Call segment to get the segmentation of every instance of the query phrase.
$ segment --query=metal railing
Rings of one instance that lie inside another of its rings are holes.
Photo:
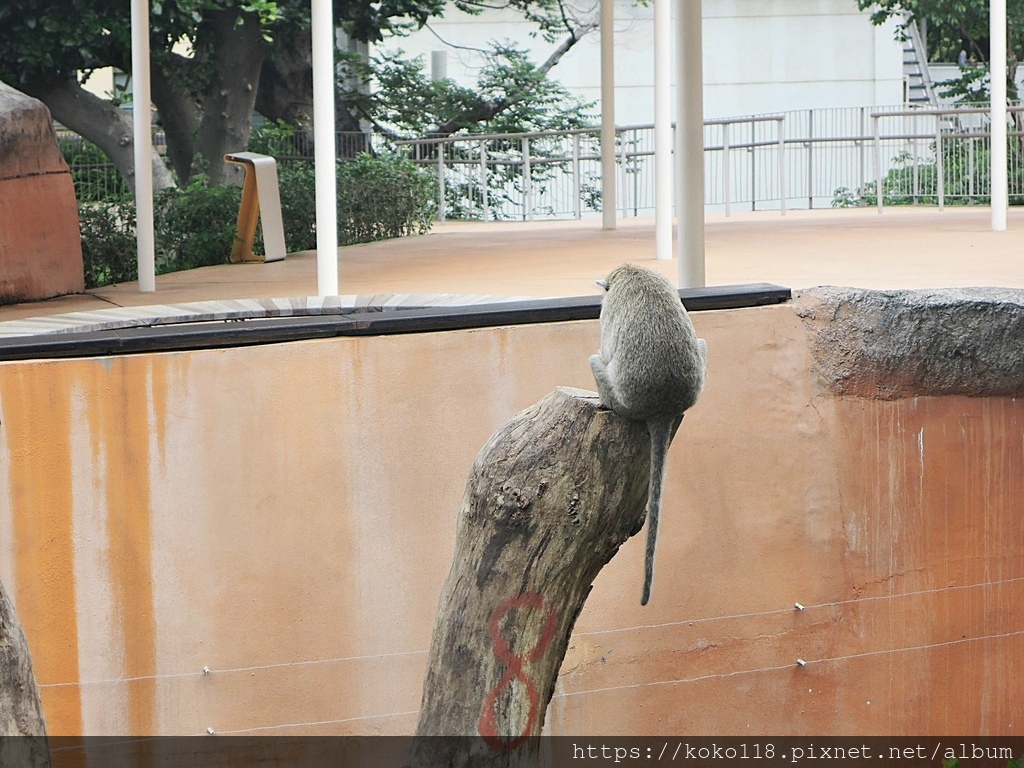
[[[862,205],[979,203],[988,200],[988,110],[983,108],[913,109],[896,106],[820,109],[707,120],[704,129],[705,161],[705,202],[709,211],[729,214],[738,209],[759,210]],[[596,128],[516,134],[474,134],[393,142],[371,134],[338,134],[338,148],[348,154],[397,150],[437,175],[441,218],[522,220],[596,217],[601,210],[600,131]],[[615,147],[618,214],[623,217],[654,214],[654,136],[652,124],[618,128]],[[82,199],[97,200],[129,193],[115,170],[98,151],[84,151],[70,159]],[[1015,130],[1008,131],[1010,203],[1024,202],[1024,107],[1012,106]],[[280,162],[309,161],[312,153],[296,138],[268,149]],[[73,156],[81,143],[76,136],[61,134],[65,152]]]
[[[988,196],[987,150],[988,146],[986,108],[911,109],[895,106],[822,109],[705,120],[705,203],[709,210],[730,214],[739,207],[755,210],[878,204],[877,188],[888,204],[982,203]],[[417,164],[433,168],[438,178],[441,217],[485,219],[581,218],[599,213],[601,197],[599,130],[595,128],[568,131],[427,138],[395,143]],[[616,133],[617,198],[621,217],[653,214],[654,206],[653,125],[621,126]],[[1024,196],[1019,131],[1010,131],[1011,198]]]
[[[885,198],[897,199],[909,197],[912,204],[917,204],[925,197],[934,198],[939,210],[943,209],[947,197],[964,198],[972,202],[988,196],[988,155],[991,135],[986,122],[990,113],[988,108],[962,107],[955,109],[920,109],[872,113],[876,202],[879,212],[883,210]],[[1011,184],[1011,194],[1020,194],[1020,141],[1024,131],[1007,131],[1012,150],[1008,154],[1012,167],[1008,176],[1018,184]],[[884,155],[884,142],[903,141],[906,147],[887,164]],[[904,132],[882,135],[882,120],[902,119]],[[1024,107],[1014,105],[1006,110],[1013,115],[1024,114]],[[902,185],[893,171],[908,170]],[[924,153],[920,151],[922,141],[925,145]]]

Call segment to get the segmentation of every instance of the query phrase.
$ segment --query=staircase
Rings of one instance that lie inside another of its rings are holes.
[[[908,106],[923,107],[937,107],[938,103],[927,66],[927,53],[917,23],[908,16],[904,25],[905,36],[903,46],[903,68],[905,87],[905,101]]]

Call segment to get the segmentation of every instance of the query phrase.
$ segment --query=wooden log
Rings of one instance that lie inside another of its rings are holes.
[[[649,439],[646,426],[601,408],[595,393],[561,387],[501,427],[479,453],[468,480],[457,525],[456,546],[451,570],[442,593],[433,632],[416,737],[465,736],[461,739],[415,738],[406,766],[503,766],[536,764],[545,715],[574,624],[598,574],[628,538],[641,528],[645,515],[649,470]],[[643,580],[638,568],[637,588]]]
[[[48,768],[50,763],[45,724],[29,651],[23,631],[7,592],[0,582],[0,766],[15,768]],[[32,737],[28,738],[4,738],[9,736]]]

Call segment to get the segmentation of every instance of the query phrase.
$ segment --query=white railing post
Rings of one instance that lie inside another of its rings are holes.
[[[444,143],[440,140],[436,143],[437,151],[437,169],[438,179],[439,219],[443,224],[446,220],[445,207],[445,196],[446,192],[445,188],[444,149]]]
[[[972,204],[975,194],[974,172],[975,162],[975,140],[972,135],[968,140],[968,155],[969,165],[968,188],[968,200]]]
[[[725,217],[731,217],[731,176],[730,153],[730,124],[727,122],[722,124],[723,158],[723,188],[725,207]]]
[[[582,216],[581,195],[580,162],[580,134],[576,132],[573,136],[572,169],[574,217],[580,220]]]
[[[880,116],[875,113],[872,117],[874,125],[875,161],[876,194],[877,200],[877,209],[880,215],[883,211],[883,205],[884,187],[882,175],[882,149],[880,135]]]
[[[779,165],[779,182],[780,204],[781,215],[785,216],[786,212],[786,195],[787,191],[786,176],[785,149],[785,125],[783,117],[779,117],[777,122]]]
[[[532,171],[529,138],[525,136],[522,140],[523,163],[524,185],[524,217],[530,221],[534,220],[532,185]]]
[[[628,143],[624,130],[621,135],[621,146],[618,177],[621,190],[622,212],[622,217],[626,218],[628,214]]]
[[[756,182],[757,184],[756,167],[757,159],[756,136],[756,122],[750,121],[750,146],[749,150],[750,154],[751,180],[751,211],[756,211],[757,191]]]
[[[481,140],[479,152],[480,156],[480,180],[482,200],[482,217],[485,222],[490,221],[489,193],[487,159],[486,140]]]
[[[866,117],[866,108],[861,106],[860,110],[859,131],[862,137],[859,142],[860,176],[860,183],[857,188],[863,192],[867,179],[867,171],[866,142],[863,138],[868,128]]]
[[[813,201],[814,161],[814,144],[813,140],[814,134],[814,111],[809,109],[808,118],[807,164],[808,202],[808,210],[813,210],[814,206]]]
[[[944,207],[944,168],[942,144],[941,114],[936,114],[935,119],[936,164],[936,176],[938,208],[941,212]]]

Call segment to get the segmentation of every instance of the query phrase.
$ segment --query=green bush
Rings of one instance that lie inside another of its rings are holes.
[[[432,174],[421,171],[409,160],[393,155],[374,157],[363,152],[354,160],[341,163],[338,169],[338,213],[339,243],[344,245],[367,242],[428,232],[436,212],[436,181]]]
[[[376,157],[365,155],[338,165],[338,244],[345,245],[427,232],[436,209],[436,186],[432,175],[418,170],[412,162],[394,156]],[[155,200],[156,273],[160,274],[228,262],[234,242],[242,189],[234,185],[207,186],[205,177],[198,177],[184,190],[164,190]],[[86,256],[86,287],[91,288],[136,279],[135,207],[131,201],[119,202],[80,203],[83,249]],[[286,246],[292,252],[315,248],[315,183],[313,165],[306,161],[291,161],[279,164],[279,182]],[[262,244],[258,235],[255,249],[258,253]]]
[[[183,190],[166,190],[158,195],[155,201],[154,220],[157,274],[228,262],[234,239],[241,190],[234,186],[206,186],[200,178]],[[136,212],[134,201],[129,200],[119,203],[79,203],[79,211],[86,289],[137,279]]]
[[[163,191],[156,199],[154,221],[157,248],[156,265],[158,274],[218,264],[227,263],[234,243],[237,219],[241,198],[241,188],[233,185],[207,185],[205,178],[200,176],[195,179],[183,190],[172,189]]]
[[[289,251],[294,252],[315,249],[316,245],[315,212],[315,176],[312,163],[305,161],[281,162],[278,168],[279,188],[286,245]]]
[[[93,288],[121,282],[137,280],[137,255],[135,232],[136,215],[134,202],[130,200],[119,204],[105,203],[79,203],[79,212],[84,268],[85,288]]]
[[[340,245],[363,243],[414,234],[421,234],[429,230],[436,211],[436,181],[431,173],[421,171],[410,161],[391,155],[375,157],[364,153],[349,161],[338,163],[338,241]],[[312,163],[305,161],[281,162],[278,170],[279,184],[286,243],[291,252],[316,248],[315,205],[315,173]]]

